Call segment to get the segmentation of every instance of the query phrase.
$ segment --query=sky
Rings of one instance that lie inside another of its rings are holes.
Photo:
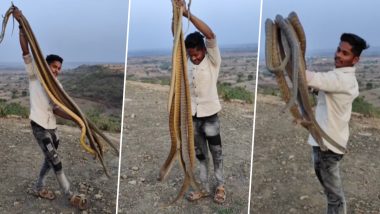
[[[355,33],[363,38],[373,47],[380,47],[380,30],[378,22],[380,19],[380,14],[378,11],[380,7],[380,1],[366,0],[333,0],[335,1],[327,0],[312,1],[298,0],[264,0],[263,5],[261,51],[260,55],[264,54],[265,28],[264,22],[267,18],[274,19],[277,14],[281,14],[285,18],[291,11],[295,11],[299,17],[306,33],[307,45],[307,52],[313,50],[324,50],[331,49],[333,55],[339,42],[340,35],[345,32]]]
[[[29,1],[13,0],[14,4],[20,8],[29,21],[40,45],[44,54],[55,53],[63,56],[66,62],[123,62],[125,58],[126,33],[128,22],[128,0],[81,0],[80,4],[73,0],[37,0]],[[371,0],[338,0],[334,1],[322,0],[316,1],[294,0],[263,0],[263,23],[267,17],[273,19],[277,13],[285,16],[292,11],[296,11],[306,31],[308,50],[323,49],[335,50],[341,32],[352,32],[364,37],[372,47],[380,47],[380,29],[377,22],[380,18],[378,11],[380,7],[380,2]],[[258,36],[260,0],[246,0],[226,1],[212,0],[202,1],[193,0],[191,10],[195,15],[207,23],[216,34],[220,45],[247,44],[257,44]],[[172,38],[170,29],[172,12],[170,0],[131,0],[131,10],[129,51],[139,50],[170,49],[172,44]],[[21,53],[18,42],[18,34],[17,23],[12,36],[12,20],[9,21],[4,41],[0,45],[0,62],[19,62]],[[10,5],[10,1],[3,1],[0,5],[0,13],[4,14]],[[262,30],[262,38],[261,47],[264,48],[265,32]],[[183,18],[184,31],[187,27],[187,20]],[[192,26],[186,33],[192,32],[195,30]]]
[[[239,0],[231,1],[209,0],[192,0],[191,9],[192,13],[209,25],[217,37],[219,45],[252,44],[258,44],[258,39],[260,4],[260,0]],[[131,4],[129,44],[128,51],[146,50],[171,49],[172,43],[171,25],[172,13],[172,5],[170,0],[130,0]],[[187,19],[183,19],[183,30],[187,31]],[[188,34],[196,30],[192,26],[187,32]]]
[[[65,62],[119,62],[124,63],[126,47],[126,35],[128,20],[128,0],[83,0],[79,1],[73,0],[37,0],[29,1],[13,0],[13,2],[23,13],[28,20],[40,46],[44,55],[52,53],[58,54],[64,58]],[[14,32],[12,36],[12,19],[10,19],[6,31],[6,35],[3,41],[0,45],[0,62],[22,62],[21,51],[18,41],[18,23],[15,23]],[[11,5],[11,1],[6,0],[2,0],[0,6],[0,14],[4,14]]]

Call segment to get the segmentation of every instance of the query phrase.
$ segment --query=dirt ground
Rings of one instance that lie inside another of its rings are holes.
[[[58,126],[58,134],[60,138],[60,143],[58,151],[62,160],[64,170],[71,184],[71,189],[76,192],[85,194],[90,201],[90,208],[83,212],[71,207],[68,201],[60,189],[53,172],[51,171],[47,179],[47,185],[50,189],[55,191],[57,196],[55,200],[50,201],[36,197],[31,194],[31,190],[38,175],[40,166],[43,160],[43,155],[32,133],[29,120],[28,119],[8,118],[0,118],[0,143],[1,147],[0,152],[0,192],[2,193],[0,197],[0,213],[115,213],[116,201],[118,158],[110,151],[106,151],[105,158],[109,170],[112,175],[111,180],[106,177],[99,162],[95,160],[80,147],[79,140],[80,132],[78,128],[66,126]],[[119,142],[119,134],[108,134],[115,142]]]
[[[251,202],[251,213],[325,213],[326,202],[322,189],[315,175],[311,160],[311,147],[306,143],[308,134],[303,128],[293,126],[290,113],[280,114],[280,110],[284,105],[279,97],[265,96],[258,96],[257,104],[253,172],[253,188]],[[341,175],[347,203],[348,213],[380,213],[380,183],[378,179],[380,175],[380,131],[380,120],[371,118],[366,118],[356,114],[352,118],[350,125],[350,138],[348,144],[349,153],[345,155],[341,162]]]
[[[161,183],[157,180],[159,169],[169,154],[170,142],[168,123],[168,116],[166,108],[169,87],[166,86],[127,81],[126,86],[123,145],[121,176],[119,200],[119,213],[246,213],[248,201],[252,132],[253,104],[243,104],[239,102],[222,102],[223,109],[220,113],[222,142],[224,158],[224,169],[226,182],[227,198],[225,203],[221,205],[215,204],[211,198],[207,198],[191,203],[185,199],[181,200],[169,207],[160,208],[164,205],[169,203],[177,194],[182,183],[183,174],[178,164],[174,166],[166,181]],[[213,167],[210,163],[210,179],[213,175]],[[215,189],[215,179],[211,179],[211,183]]]

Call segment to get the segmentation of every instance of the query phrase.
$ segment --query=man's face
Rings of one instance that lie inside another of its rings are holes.
[[[356,64],[359,60],[359,57],[354,55],[352,51],[352,46],[347,42],[341,41],[338,47],[337,48],[335,55],[335,66],[336,68],[347,67],[351,67]]]
[[[62,65],[59,61],[53,61],[53,62],[49,64],[50,69],[54,76],[57,77],[61,71]]]
[[[198,65],[201,63],[204,58],[206,53],[206,49],[204,48],[201,49],[197,48],[188,48],[187,51],[187,53],[190,59],[193,64]]]

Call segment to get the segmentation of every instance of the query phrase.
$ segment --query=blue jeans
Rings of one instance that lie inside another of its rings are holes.
[[[343,191],[342,186],[339,169],[339,161],[343,158],[343,154],[337,154],[329,150],[327,151],[321,151],[320,147],[316,146],[313,146],[313,159],[315,172],[324,190],[327,200],[327,214],[346,214],[346,203]]]
[[[195,116],[193,118],[194,133],[195,149],[196,156],[200,163],[200,179],[202,183],[204,190],[208,192],[210,191],[208,180],[208,164],[209,166],[208,150],[210,150],[212,156],[214,168],[214,173],[217,181],[217,185],[219,186],[224,184],[223,165],[222,147],[221,143],[220,130],[220,122],[217,114],[206,117],[201,117],[199,118]]]
[[[64,192],[68,197],[71,197],[72,193],[70,190],[70,184],[67,179],[63,171],[61,161],[57,151],[59,143],[59,139],[55,129],[46,129],[42,127],[33,121],[31,121],[31,125],[33,133],[44,155],[44,161],[41,167],[39,175],[34,189],[38,192],[42,190],[45,186],[45,182],[46,176],[52,168],[54,170],[57,180]]]

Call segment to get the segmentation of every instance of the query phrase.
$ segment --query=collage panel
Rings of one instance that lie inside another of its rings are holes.
[[[130,13],[127,70],[125,97],[125,106],[118,208],[119,213],[246,213],[248,209],[249,183],[252,141],[253,107],[256,72],[259,13],[259,1],[237,1],[230,3],[215,1],[193,1],[189,7],[176,6],[183,1],[172,1],[155,2],[142,0],[130,2]],[[169,119],[178,117],[179,111],[188,113],[180,119]],[[190,140],[195,136],[195,149]],[[187,74],[180,76],[182,71],[187,70]],[[184,90],[186,94],[181,96],[180,89]],[[179,33],[182,28],[183,36]],[[185,84],[188,79],[189,87]],[[186,11],[190,11],[190,17]],[[180,110],[174,110],[181,106]]]
[[[380,18],[377,12],[378,3],[370,1],[286,1],[264,0],[262,12],[261,42],[258,81],[257,107],[256,111],[251,202],[250,207],[252,213],[380,213],[379,186],[378,178],[380,174],[379,141],[379,76],[377,72],[379,65],[379,29],[373,27],[374,21]],[[294,24],[295,16],[292,11],[297,15],[305,34],[303,38],[299,25]],[[292,96],[298,105],[293,107]],[[297,88],[298,92],[294,93],[292,88]],[[288,100],[290,104],[286,105],[284,100]],[[286,21],[281,21],[280,14]]]
[[[35,1],[1,1],[0,10],[7,28],[2,28],[0,51],[0,168],[0,213],[116,213],[116,203],[121,129],[124,79],[125,68],[124,63],[125,59],[128,1],[115,0],[111,3],[104,1],[62,1],[53,1],[39,0]],[[116,149],[106,143],[107,138]],[[101,158],[109,176],[102,167]]]

